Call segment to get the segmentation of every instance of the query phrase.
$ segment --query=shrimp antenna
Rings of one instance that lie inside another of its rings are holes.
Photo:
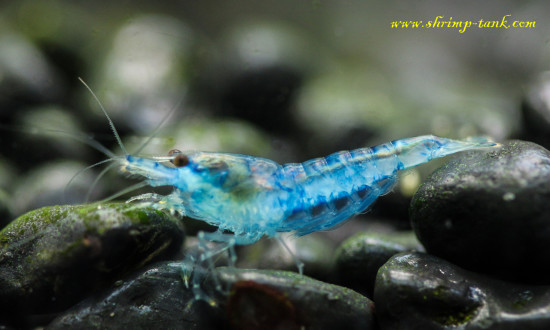
[[[78,77],[79,81],[86,87],[98,104],[100,108],[108,120],[111,129],[118,143],[122,150],[125,155],[128,155],[128,153],[122,142],[113,122],[99,99],[93,91],[86,83],[81,77]]]
[[[101,178],[110,170],[114,167],[118,165],[119,164],[113,163],[111,164],[110,164],[105,168],[101,171],[94,181],[90,186],[85,198],[85,201],[88,202],[93,191]]]
[[[53,136],[58,135],[62,135],[87,145],[93,148],[107,156],[107,157],[116,158],[117,156],[107,148],[97,141],[93,139],[93,137],[88,136],[56,129],[45,128],[37,127],[31,127],[31,134],[44,134],[42,135],[52,134]],[[9,126],[2,124],[0,124],[1,129],[20,133],[25,131],[25,128],[22,126]]]
[[[125,194],[146,186],[149,184],[147,181],[143,181],[138,183],[124,189],[118,192],[113,194],[106,198],[98,202],[100,203],[104,203],[112,200]]]
[[[172,108],[162,119],[157,125],[154,130],[153,132],[145,142],[136,150],[134,154],[139,154],[157,135],[166,122],[175,112],[183,102],[185,98],[186,94],[185,92],[179,99],[178,101]]]

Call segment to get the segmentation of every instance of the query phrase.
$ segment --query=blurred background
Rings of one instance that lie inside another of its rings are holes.
[[[164,156],[170,149],[236,152],[271,158],[280,162],[299,162],[343,149],[351,149],[416,135],[431,134],[454,138],[487,135],[497,140],[522,138],[548,145],[550,93],[545,72],[550,58],[548,13],[550,6],[546,1],[322,1],[184,1],[147,2],[143,1],[2,1],[0,8],[0,211],[3,225],[23,212],[45,205],[101,199],[129,185],[114,170],[95,183],[102,168],[79,171],[107,157],[86,144],[101,143],[118,155],[122,154],[95,99],[78,79],[83,77],[107,109],[130,152],[138,150],[149,137],[155,136],[140,152]],[[438,164],[431,164],[406,173],[394,192],[377,203],[370,215],[401,221],[406,227],[408,202],[421,181]],[[514,20],[535,22],[535,28],[469,28],[461,34],[457,28],[417,29],[390,28],[393,21],[439,20],[470,21],[501,21],[506,14],[510,25]]]

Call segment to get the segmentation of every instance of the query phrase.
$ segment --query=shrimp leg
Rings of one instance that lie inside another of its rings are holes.
[[[210,276],[212,276],[216,290],[223,291],[222,286],[217,275],[215,268],[215,257],[227,251],[229,255],[228,264],[230,269],[234,269],[237,258],[235,249],[235,245],[246,245],[251,244],[259,239],[259,237],[251,237],[248,235],[237,235],[224,233],[220,231],[212,232],[206,232],[200,231],[197,236],[198,240],[198,258],[196,253],[187,253],[184,261],[182,265],[182,275],[186,287],[189,287],[189,282],[191,282],[191,286],[196,300],[202,300],[213,306],[217,305],[216,301],[207,294],[200,286],[202,278],[199,273],[195,271],[198,266],[205,262],[208,268]],[[210,245],[214,242],[219,243],[215,246]]]

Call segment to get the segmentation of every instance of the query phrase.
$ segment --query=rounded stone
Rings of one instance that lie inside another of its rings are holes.
[[[197,266],[193,271],[201,276],[201,289],[214,300],[210,303],[195,299],[192,287],[187,288],[182,281],[182,262],[164,262],[156,264],[133,276],[120,281],[120,286],[114,286],[106,292],[90,297],[61,315],[49,325],[47,329],[86,328],[117,328],[148,329],[152,327],[168,328],[205,329],[229,328],[236,329],[374,329],[374,305],[371,300],[349,289],[318,281],[292,272],[260,270],[247,270],[225,267],[216,268],[215,272]],[[218,288],[214,277],[218,280],[222,288]]]
[[[377,276],[374,299],[376,304],[377,319],[381,329],[548,329],[550,325],[550,286],[528,285],[502,281],[483,275],[467,271],[435,256],[415,252],[413,253],[401,253],[394,256],[381,268]]]
[[[121,276],[155,260],[169,257],[178,251],[183,239],[183,231],[180,222],[162,212],[129,204],[112,204],[96,205],[60,206],[46,207],[29,212],[13,221],[0,232],[0,316],[12,314],[26,315],[60,311],[77,302],[90,293],[105,286]]]
[[[235,329],[265,328],[267,326],[273,326],[275,319],[277,325],[284,329],[300,329],[304,328],[319,329],[374,329],[374,305],[371,300],[349,289],[320,281],[288,271],[256,270],[246,270],[221,267],[217,268],[220,282],[231,287],[229,296],[221,295],[217,290],[216,299],[225,303],[230,321]],[[209,279],[204,284],[212,288],[213,280]],[[242,317],[247,314],[248,318]]]
[[[423,248],[411,230],[406,232],[380,233],[365,232],[354,235],[341,244],[335,254],[336,271],[341,285],[348,287],[361,293],[365,293],[368,297],[372,297],[377,273],[380,267],[390,259],[395,254],[406,251],[423,251]]]
[[[114,283],[111,287],[104,291],[88,298],[61,314],[48,325],[47,329],[141,329],[220,329],[227,323],[223,309],[196,302],[192,291],[183,285],[181,274],[181,263],[165,261],[150,266],[132,275]]]
[[[495,149],[462,153],[434,172],[419,189],[411,202],[410,215],[414,230],[428,253],[441,257],[467,269],[494,275],[501,278],[534,283],[549,283],[550,262],[550,250],[547,245],[550,240],[550,152],[537,144],[520,141],[510,141]]]

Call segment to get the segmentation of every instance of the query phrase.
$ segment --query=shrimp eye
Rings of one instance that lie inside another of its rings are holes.
[[[173,164],[177,167],[183,167],[189,164],[189,159],[186,155],[182,154],[177,154],[173,160],[172,161]]]
[[[174,149],[169,151],[168,155],[170,156],[174,156],[174,157],[171,161],[171,163],[175,165],[177,167],[183,167],[189,164],[189,158],[184,154],[180,151],[176,149]]]

